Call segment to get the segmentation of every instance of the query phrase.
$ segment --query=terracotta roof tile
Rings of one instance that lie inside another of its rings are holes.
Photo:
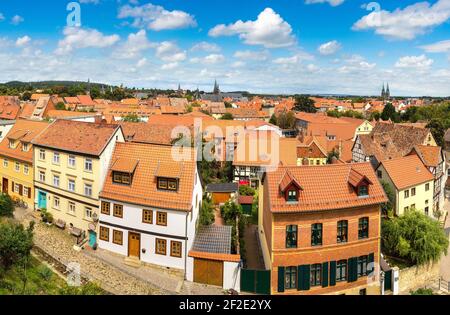
[[[437,167],[439,164],[441,160],[441,147],[437,146],[416,145],[413,150],[419,154],[423,161],[426,166],[431,167]]]
[[[133,173],[135,170],[140,160],[134,159],[116,158],[118,159],[112,160],[111,167],[110,167],[112,171],[122,172],[127,173]]]

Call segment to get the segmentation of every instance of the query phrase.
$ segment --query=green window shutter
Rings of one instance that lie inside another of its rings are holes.
[[[327,287],[328,285],[328,279],[329,269],[328,271],[329,264],[328,262],[324,262],[322,265],[322,287]]]
[[[297,268],[297,289],[298,291],[303,290],[303,266],[301,265],[300,264]]]
[[[310,265],[304,265],[304,269],[303,286],[304,290],[309,290],[310,288]]]
[[[284,292],[285,274],[285,268],[280,266],[278,268],[278,292]]]
[[[357,258],[355,257],[353,257],[348,259],[348,282],[353,282],[357,280]]]
[[[331,261],[330,264],[330,278],[329,283],[330,281],[330,286],[335,286],[336,284],[336,261]]]
[[[368,263],[367,272],[369,276],[372,272],[373,274],[374,268],[374,253],[370,253],[368,256]]]

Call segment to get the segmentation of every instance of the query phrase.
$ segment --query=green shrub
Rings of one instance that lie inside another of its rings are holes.
[[[13,216],[14,208],[13,202],[10,196],[6,194],[2,193],[1,195],[0,193],[0,216],[4,216],[9,217]]]

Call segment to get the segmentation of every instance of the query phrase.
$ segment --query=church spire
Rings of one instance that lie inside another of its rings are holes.
[[[383,84],[381,95],[381,96],[384,100],[386,95],[384,81]]]
[[[219,84],[218,86],[217,81],[216,79],[214,83],[213,94],[218,94],[220,93]]]
[[[390,98],[390,94],[389,83],[387,83],[386,94],[386,98],[389,99]]]

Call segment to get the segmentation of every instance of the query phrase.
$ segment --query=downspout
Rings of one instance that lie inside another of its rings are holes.
[[[188,241],[187,232],[188,220],[189,212],[186,213],[185,222],[185,244],[184,249],[185,253],[184,262],[184,280],[187,280],[186,274],[187,272],[187,249]]]

